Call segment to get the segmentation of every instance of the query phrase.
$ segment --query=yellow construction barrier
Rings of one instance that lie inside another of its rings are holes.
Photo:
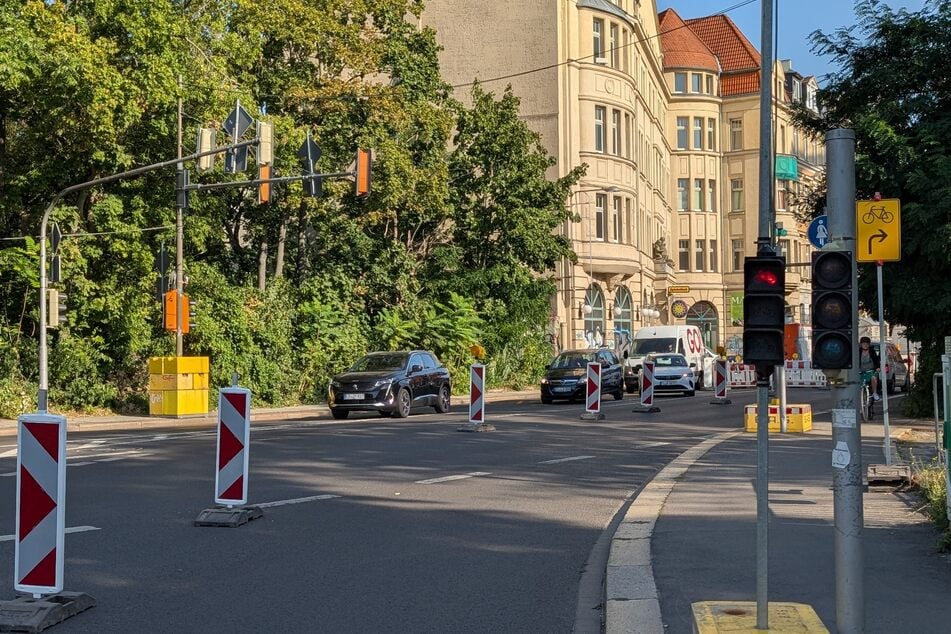
[[[811,404],[801,404],[791,405],[787,404],[786,408],[787,420],[787,432],[806,432],[812,430],[812,415]],[[754,404],[745,406],[745,429],[748,433],[757,431],[757,419],[758,407]],[[780,432],[780,426],[779,405],[769,405],[768,410],[768,431]]]
[[[765,631],[756,628],[756,602],[732,601],[706,601],[692,604],[695,634],[757,634]],[[806,604],[783,602],[768,602],[768,632],[781,633],[814,634],[828,634],[829,630],[824,625],[812,607]]]
[[[209,363],[208,357],[154,357],[149,359],[149,414],[157,416],[182,416],[208,413]]]

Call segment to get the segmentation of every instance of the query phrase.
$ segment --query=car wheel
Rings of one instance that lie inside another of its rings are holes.
[[[626,391],[629,394],[633,394],[636,392],[636,388],[634,387],[628,387],[627,386]]]
[[[334,419],[346,419],[350,411],[337,408],[331,408],[330,410],[332,415]]]
[[[544,404],[550,404],[554,401],[551,397],[547,397],[543,395],[542,397],[541,395],[541,402]]]
[[[449,411],[451,402],[451,398],[449,388],[447,385],[443,385],[440,390],[437,402],[433,409],[438,413],[445,413]]]
[[[695,389],[704,389],[704,376],[701,372],[698,376],[696,384]]]
[[[411,405],[411,397],[409,391],[405,388],[401,388],[396,397],[396,408],[393,414],[394,417],[401,418],[405,418],[409,416]]]
[[[619,401],[623,399],[624,395],[624,392],[623,385],[622,385],[618,387],[618,388],[613,394],[615,400]]]

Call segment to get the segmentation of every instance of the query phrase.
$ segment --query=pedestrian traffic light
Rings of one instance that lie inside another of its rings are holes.
[[[785,259],[777,256],[755,256],[745,258],[744,267],[744,313],[743,352],[744,362],[756,365],[758,373],[771,373],[773,367],[784,364],[785,288]]]
[[[67,309],[66,303],[67,295],[58,291],[57,289],[48,289],[47,320],[47,327],[52,328],[56,328],[67,322],[67,317],[66,313]]]
[[[822,369],[852,369],[853,345],[852,325],[855,308],[852,301],[853,255],[851,251],[815,251],[812,257],[812,283],[813,366]]]

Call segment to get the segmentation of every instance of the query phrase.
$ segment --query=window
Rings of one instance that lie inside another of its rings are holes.
[[[621,239],[622,221],[622,197],[613,197],[613,209],[612,222],[613,236],[612,240],[618,243]]]
[[[607,195],[603,194],[597,194],[596,197],[595,222],[595,239],[601,241],[605,240],[605,210],[607,203]]]
[[[674,93],[687,93],[687,73],[679,72],[675,74],[675,82]]]
[[[700,211],[704,211],[704,179],[694,179],[694,188],[693,209]]]
[[[629,114],[625,112],[624,117],[625,145],[625,154],[626,158],[631,159],[632,157],[632,133],[631,118]]]
[[[779,210],[785,210],[787,207],[790,191],[790,182],[787,180],[777,180],[777,187],[776,208]]]
[[[716,118],[707,118],[707,149],[711,151],[716,151],[717,147],[716,138]]]
[[[595,18],[593,21],[593,52],[596,62],[598,58],[604,58],[604,44],[603,40],[604,20]]]
[[[740,211],[744,209],[743,179],[731,179],[731,211]]]
[[[718,256],[716,248],[717,240],[710,240],[709,243],[710,246],[709,251],[710,272],[716,273],[718,270],[717,262],[718,260]]]
[[[628,235],[627,236],[627,244],[635,244],[635,237],[634,233],[635,223],[632,213],[632,199],[628,197],[625,201],[626,207],[625,221]]]
[[[734,151],[743,149],[743,136],[742,119],[730,119],[730,149]]]
[[[693,141],[693,149],[698,150],[703,150],[704,123],[703,118],[696,117],[694,118]]]
[[[678,180],[678,211],[684,211],[688,209],[688,179],[682,178]]]
[[[691,92],[697,94],[701,93],[702,85],[702,75],[698,73],[692,73],[691,78]]]
[[[622,65],[624,73],[629,73],[630,68],[629,63],[630,55],[629,32],[625,29],[623,32],[623,48],[621,52],[622,60]]]
[[[676,121],[677,125],[677,148],[680,150],[684,150],[688,149],[688,117],[677,117]]]
[[[710,95],[714,94],[713,83],[713,75],[706,75],[706,94]]]
[[[705,244],[705,240],[695,240],[695,271],[704,271]]]
[[[610,64],[612,68],[619,68],[619,50],[618,46],[619,42],[619,32],[618,25],[613,22],[610,26],[609,36],[610,56]]]
[[[736,240],[732,240],[732,268],[734,272],[739,272],[743,270],[744,252],[743,239]]]
[[[679,240],[679,271],[689,271],[689,240]]]
[[[605,127],[606,108],[602,106],[595,106],[595,152],[605,152]]]
[[[708,182],[707,210],[713,212],[717,212],[716,181],[717,180],[711,179]]]
[[[621,156],[621,114],[620,110],[612,109],[611,127],[612,149],[611,153],[618,156]]]

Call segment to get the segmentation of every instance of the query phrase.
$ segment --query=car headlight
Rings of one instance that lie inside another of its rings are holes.
[[[377,388],[390,385],[394,379],[388,378],[386,379],[379,379],[374,383],[373,388]]]
[[[339,389],[341,388],[341,384],[337,381],[333,380],[335,381],[331,381],[329,387],[335,390]]]
[[[686,378],[690,376],[691,376],[692,373],[688,372],[684,372],[681,376],[682,378]]]
[[[541,380],[541,384],[548,384],[549,381],[547,377],[543,377]]]

